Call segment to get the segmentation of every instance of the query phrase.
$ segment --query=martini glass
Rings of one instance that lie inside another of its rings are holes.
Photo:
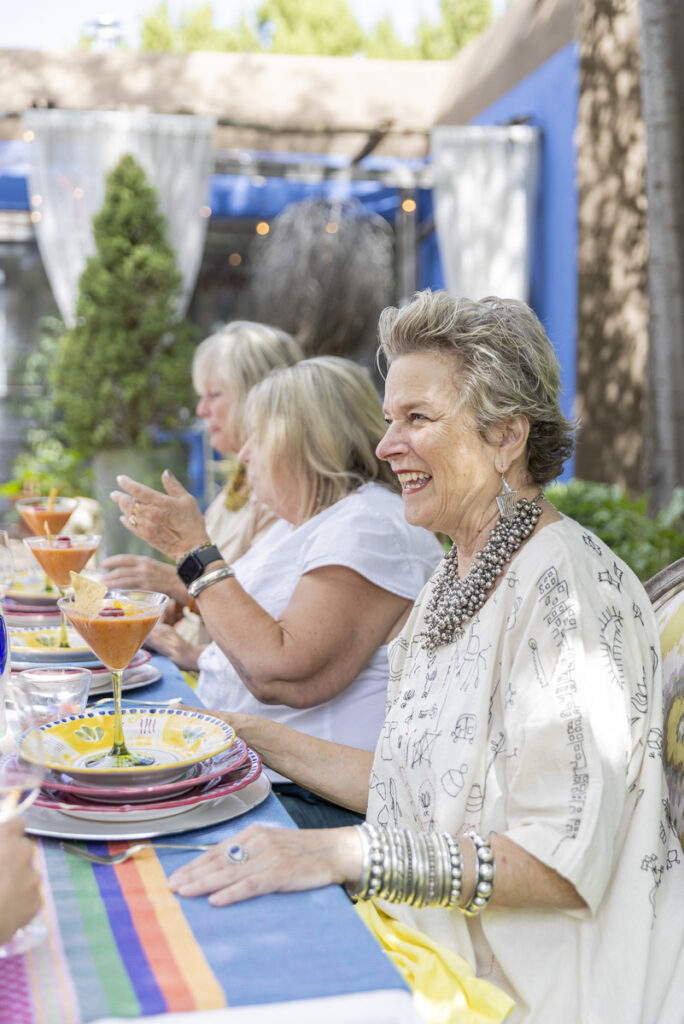
[[[36,536],[46,536],[46,524],[51,535],[58,534],[64,527],[78,504],[77,499],[56,497],[51,501],[49,497],[31,497],[18,500],[16,506],[26,526]],[[45,575],[46,590],[51,591],[52,587],[49,577]]]
[[[152,765],[155,759],[128,752],[124,737],[121,710],[122,672],[140,648],[154,626],[158,623],[168,600],[167,596],[157,592],[132,590],[113,590],[107,592],[98,613],[93,614],[75,606],[73,596],[61,598],[58,602],[59,607],[93,652],[111,672],[114,698],[114,728],[113,745],[108,754],[99,755],[87,763],[88,768],[98,764],[108,767],[119,768]]]
[[[71,537],[64,536],[48,537],[37,536],[24,538],[24,543],[31,551],[46,575],[57,588],[63,598],[71,584],[70,571],[79,573],[89,560],[99,545],[101,536],[92,534],[84,534]],[[69,647],[65,616],[62,610],[59,647],[64,649]]]

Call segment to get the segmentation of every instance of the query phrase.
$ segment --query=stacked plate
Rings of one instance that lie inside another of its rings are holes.
[[[109,768],[98,765],[98,756],[108,754],[113,738],[113,710],[92,711],[41,726],[47,771],[41,792],[26,815],[27,830],[35,834],[89,838],[127,839],[185,831],[231,818],[257,804],[267,796],[271,785],[263,773],[260,760],[225,722],[201,712],[165,707],[125,710],[122,718],[127,749],[152,763],[122,768]]]
[[[69,626],[67,633],[70,646],[66,648],[59,648],[60,627],[59,622],[59,610],[57,610],[57,625],[12,626],[8,620],[12,668],[13,672],[37,666],[75,665],[89,668],[93,674],[90,691],[90,695],[101,695],[111,692],[111,674],[85,643],[77,632]],[[147,664],[152,654],[141,650],[132,659],[123,676],[122,689],[126,691],[150,684],[161,678],[161,671]]]

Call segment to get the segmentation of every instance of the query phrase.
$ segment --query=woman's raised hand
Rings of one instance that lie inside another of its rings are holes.
[[[173,660],[181,669],[197,671],[199,667],[198,659],[203,647],[191,643],[184,639],[170,624],[160,624],[153,628],[144,645]]]
[[[166,494],[148,487],[125,475],[117,476],[117,482],[121,490],[111,492],[110,496],[121,509],[121,521],[126,528],[152,546],[177,562],[192,548],[208,540],[204,518],[197,502],[169,470],[165,470],[161,478]]]
[[[362,876],[362,841],[354,827],[314,830],[291,830],[252,825],[231,840],[224,841],[176,871],[169,879],[170,888],[181,896],[197,896],[211,894],[208,901],[215,906],[224,906],[267,893],[301,891],[333,884],[355,883]]]

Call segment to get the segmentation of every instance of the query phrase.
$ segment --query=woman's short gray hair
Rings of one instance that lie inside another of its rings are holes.
[[[564,417],[560,408],[560,369],[554,349],[535,313],[524,303],[517,300],[488,297],[478,301],[452,297],[447,292],[426,290],[415,294],[411,302],[401,308],[389,307],[382,312],[379,324],[381,350],[389,364],[400,355],[431,351],[454,355],[455,384],[461,400],[473,416],[480,435],[485,441],[494,442],[497,429],[512,417],[524,414],[530,427],[527,449],[527,467],[532,480],[541,486],[557,478],[574,447],[575,425]]]
[[[266,455],[272,476],[281,468],[301,484],[303,497],[300,513],[305,519],[330,506],[366,482],[376,481],[399,493],[399,483],[386,462],[378,459],[374,451],[386,429],[381,403],[367,371],[354,362],[340,357],[324,356],[305,360],[292,367],[274,371],[251,391],[247,404],[247,428]]]
[[[242,436],[247,395],[253,387],[273,370],[280,367],[293,365],[304,357],[301,347],[291,335],[280,329],[266,324],[248,321],[233,321],[217,332],[206,338],[195,351],[192,370],[193,384],[198,394],[217,386],[230,390],[232,400],[229,414],[231,431],[238,437]]]

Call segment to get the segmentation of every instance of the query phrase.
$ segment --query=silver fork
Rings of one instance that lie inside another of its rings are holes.
[[[122,704],[128,704],[166,707],[182,703],[183,697],[175,697],[170,699],[157,701],[148,700],[122,699]],[[105,704],[114,702],[114,697],[104,697],[88,705],[91,709]]]
[[[148,842],[136,843],[117,853],[102,855],[93,853],[71,843],[62,841],[59,846],[66,852],[82,858],[92,863],[104,865],[116,865],[124,862],[138,853],[147,849],[168,849],[205,851],[211,849],[211,845],[203,844],[173,844]]]

